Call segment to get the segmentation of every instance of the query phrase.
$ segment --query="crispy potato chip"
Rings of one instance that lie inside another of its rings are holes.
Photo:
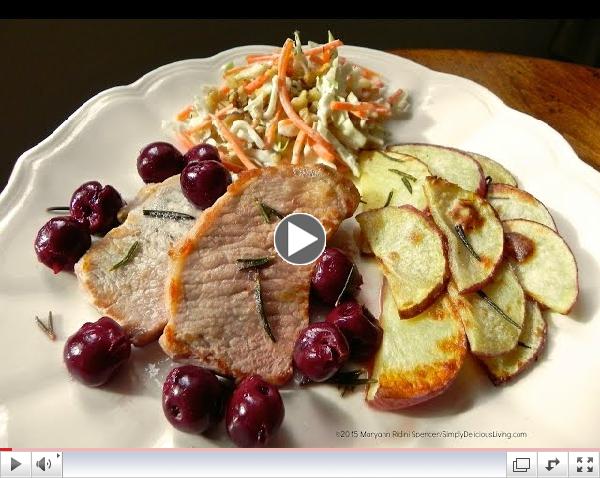
[[[492,206],[485,200],[476,194],[465,190],[456,185],[442,179],[430,177],[426,180],[424,189],[433,219],[448,240],[450,270],[460,293],[468,293],[479,289],[492,279],[502,259],[504,244],[504,236],[502,226]]]
[[[478,162],[466,153],[456,149],[436,145],[426,144],[401,144],[388,147],[388,151],[405,154],[416,157],[427,165],[432,175],[437,176],[453,183],[468,191],[475,192],[484,197],[486,189],[485,177],[482,169]]]
[[[576,261],[571,251],[563,239],[552,229],[536,222],[520,219],[503,221],[504,230],[508,233],[512,232],[521,234],[533,242],[534,246],[533,252],[522,262],[512,261],[518,278],[523,288],[528,295],[542,305],[561,314],[567,314],[571,309],[576,301],[578,294],[578,277]]]
[[[423,402],[440,394],[448,388],[457,375],[464,361],[466,353],[466,341],[462,325],[451,305],[447,296],[442,296],[430,307],[418,316],[405,320],[400,320],[394,299],[388,286],[384,284],[380,322],[384,332],[382,344],[376,356],[370,378],[377,381],[368,386],[366,398],[369,405],[379,409],[392,410],[404,408]]]
[[[531,194],[512,186],[505,184],[493,184],[488,187],[487,199],[497,211],[499,217],[502,221],[514,219],[525,219],[543,224],[556,231],[556,226],[549,212],[545,206]]]
[[[377,258],[387,280],[401,317],[405,318],[414,316],[426,308],[444,291],[449,274],[446,239],[432,220],[413,207],[408,205],[400,207],[388,207],[361,213],[356,218],[361,227],[361,234]]]
[[[490,177],[493,184],[502,183],[517,187],[517,182],[513,175],[502,165],[488,157],[477,153],[467,152],[474,159],[479,163],[483,171],[484,177]]]
[[[490,357],[504,354],[514,349],[517,343],[525,316],[525,295],[510,264],[504,263],[492,282],[479,291],[468,295],[460,295],[452,282],[448,287],[449,295],[464,325],[471,351],[476,355],[484,357]]]
[[[495,385],[499,385],[508,381],[519,375],[533,364],[537,360],[543,349],[545,344],[547,332],[547,325],[543,318],[538,305],[532,301],[526,301],[525,314],[525,318],[517,347],[512,351],[496,357],[488,358],[482,358],[481,361],[490,378]]]
[[[380,208],[386,206],[398,206],[406,204],[411,205],[423,211],[427,206],[427,202],[423,192],[423,184],[426,177],[432,175],[426,165],[417,159],[408,155],[375,151],[364,151],[359,158],[359,165],[361,173],[358,187],[362,196],[364,210]]]

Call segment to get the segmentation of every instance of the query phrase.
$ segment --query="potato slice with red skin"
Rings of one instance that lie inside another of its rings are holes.
[[[355,217],[361,227],[361,235],[377,258],[389,285],[401,318],[408,318],[418,314],[429,306],[445,289],[449,273],[446,239],[433,221],[422,212],[411,206],[406,205],[401,207],[389,207],[363,212]]]
[[[388,147],[388,151],[410,155],[415,157],[427,165],[432,175],[437,176],[455,184],[468,191],[475,192],[481,196],[485,195],[487,186],[485,180],[485,176],[479,163],[466,153],[457,149],[431,144],[401,144]]]
[[[517,187],[517,181],[514,177],[503,165],[486,156],[477,153],[467,152],[467,154],[477,161],[481,167],[485,178],[491,178],[491,182],[494,184],[502,183]]]
[[[482,358],[481,362],[490,378],[495,385],[500,385],[516,377],[529,368],[538,358],[542,352],[546,341],[547,333],[547,325],[536,302],[529,300],[526,303],[525,319],[517,346],[514,350],[502,355],[490,358]]]
[[[533,251],[522,261],[511,260],[515,267],[515,271],[522,287],[528,295],[542,305],[556,312],[567,315],[575,303],[578,295],[578,275],[576,261],[566,242],[552,229],[536,222],[522,219],[503,221],[504,230],[508,233],[517,233],[528,238],[533,244]]]
[[[525,295],[510,264],[504,263],[491,283],[484,287],[482,291],[466,295],[460,295],[452,282],[448,287],[448,293],[463,323],[472,353],[480,357],[491,357],[501,355],[511,351],[516,347],[525,317]],[[508,318],[493,307],[489,301],[493,302]],[[482,292],[486,297],[480,296]]]
[[[449,250],[449,262],[452,275],[460,293],[468,293],[479,289],[492,280],[502,260],[504,245],[504,238],[503,229],[494,209],[487,201],[475,193],[465,190],[454,184],[439,178],[429,177],[426,181],[424,188],[428,201],[433,220],[447,238]],[[461,224],[468,242],[473,248],[479,259],[474,256],[460,239],[456,227]]]
[[[452,384],[463,364],[467,349],[464,331],[461,323],[446,295],[442,296],[430,307],[418,316],[405,320],[400,320],[395,302],[388,285],[384,284],[382,295],[382,310],[379,322],[384,331],[382,344],[375,358],[370,378],[377,381],[368,386],[366,396],[367,403],[372,407],[385,410],[396,410],[412,406],[430,399],[442,393]]]
[[[490,184],[486,198],[497,211],[500,220],[525,219],[543,224],[556,231],[556,226],[553,219],[548,210],[541,202],[532,195],[527,192],[512,186],[505,184]]]
[[[423,192],[423,184],[426,177],[431,175],[427,166],[416,158],[403,154],[374,151],[365,151],[360,154],[359,163],[361,174],[358,185],[363,203],[363,210],[380,208],[386,206],[400,206],[406,204],[411,205],[423,211],[427,206],[427,201]]]

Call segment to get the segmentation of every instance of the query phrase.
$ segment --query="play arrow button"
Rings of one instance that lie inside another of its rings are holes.
[[[288,228],[287,255],[290,256],[294,255],[294,254],[317,241],[319,238],[301,228],[297,226],[292,222],[287,223]]]
[[[279,222],[275,230],[274,237],[274,246],[276,251],[281,258],[287,262],[294,265],[304,265],[309,264],[316,260],[322,253],[325,247],[326,241],[326,236],[324,228],[317,218],[307,213],[295,213],[287,216]]]
[[[22,463],[15,459],[11,457],[11,461],[10,468],[11,472],[15,470],[17,468],[22,465]]]

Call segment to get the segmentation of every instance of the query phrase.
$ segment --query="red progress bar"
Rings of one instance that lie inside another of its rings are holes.
[[[7,452],[13,451],[13,449],[11,448],[0,448],[0,452],[4,451]]]

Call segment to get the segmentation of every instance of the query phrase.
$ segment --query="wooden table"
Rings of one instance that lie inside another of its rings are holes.
[[[547,123],[563,135],[571,145],[582,160],[600,171],[600,69],[556,61],[505,54],[462,50],[440,50],[398,49],[390,52],[409,59],[435,70],[468,78],[486,87],[502,99],[508,106],[528,114]]]

